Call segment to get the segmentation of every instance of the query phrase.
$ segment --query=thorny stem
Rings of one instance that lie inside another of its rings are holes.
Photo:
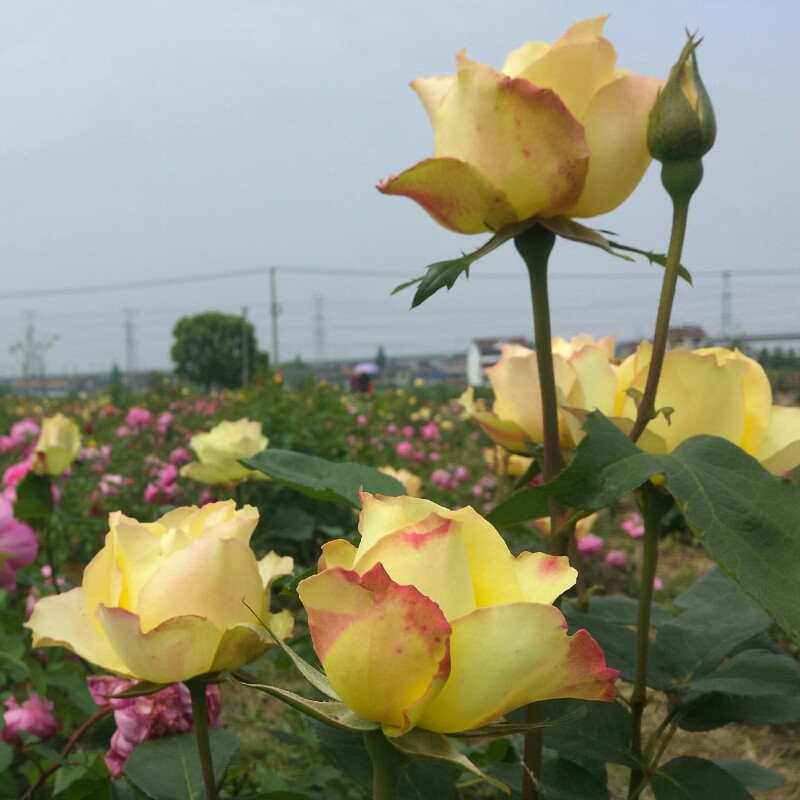
[[[68,740],[61,752],[61,757],[66,757],[72,750],[80,739],[86,732],[90,728],[97,722],[113,712],[113,708],[107,707],[101,709],[91,716],[75,730]],[[47,769],[42,771],[38,778],[19,800],[29,800],[34,794],[46,781],[52,774],[58,770],[61,764],[57,763]]]

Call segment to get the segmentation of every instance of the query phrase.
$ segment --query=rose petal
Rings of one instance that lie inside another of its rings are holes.
[[[391,579],[398,585],[411,585],[439,606],[446,619],[451,619],[462,616],[475,609],[476,604],[472,586],[472,579],[461,532],[462,527],[456,520],[444,518],[433,512],[424,519],[381,538],[375,545],[359,554],[352,567],[362,575],[379,562]]]
[[[515,603],[479,609],[452,623],[451,646],[451,672],[444,688],[427,707],[418,722],[420,727],[443,733],[450,733],[483,725],[512,710],[530,702],[559,697],[570,697],[597,700],[613,700],[614,682],[619,673],[606,667],[602,650],[585,630],[568,637],[566,631],[567,626],[562,614],[552,606],[532,603]]]
[[[435,77],[416,79],[411,81],[410,85],[416,93],[425,108],[432,123],[435,115],[445,96],[451,89],[455,82],[455,76],[439,76]]]
[[[800,408],[793,408],[773,406],[771,410],[770,425],[765,438],[755,456],[762,464],[764,468],[777,475],[783,474],[800,464]]]
[[[565,591],[575,585],[577,577],[577,570],[570,566],[567,556],[553,556],[540,552],[529,552],[525,551],[518,556],[515,563],[517,577],[524,600],[535,603],[550,604]]]
[[[511,78],[484,65],[470,60],[463,51],[456,56],[457,70],[456,82],[444,98],[434,116],[434,155],[438,158],[454,158],[470,164],[494,186],[501,187],[520,220],[537,215],[553,216],[573,206],[579,197],[587,174],[589,153],[581,126],[553,91],[540,88],[521,78]]]
[[[523,67],[516,74],[538,87],[553,89],[576,119],[581,119],[594,95],[614,79],[614,69],[617,57],[613,46],[607,39],[601,38],[605,18],[584,21],[593,23],[582,30],[570,29],[546,51]],[[514,57],[514,61],[518,61],[521,54]],[[534,53],[537,48],[529,52]]]
[[[463,233],[479,233],[498,230],[520,219],[505,194],[475,168],[464,161],[452,158],[434,158],[424,160],[396,176],[380,183],[377,188],[384,194],[406,196],[416,201],[440,224],[452,230]]]
[[[247,546],[233,538],[221,540],[198,539],[187,548],[170,556],[150,578],[140,591],[136,608],[143,630],[148,631],[174,617],[192,616],[207,617],[221,631],[243,622],[251,622],[253,612],[262,617],[268,609],[267,598],[254,554]]]
[[[101,605],[96,612],[98,620],[104,631],[112,648],[125,665],[125,672],[138,678],[158,683],[172,683],[210,672],[223,633],[210,621],[202,617],[184,616],[174,616],[143,634],[139,616],[122,608],[111,608]]]
[[[580,199],[565,213],[571,217],[591,217],[611,211],[623,202],[633,191],[639,183],[651,161],[646,142],[646,137],[649,115],[663,81],[659,79],[635,75],[625,75],[600,89],[591,101],[584,115],[580,118],[585,127],[585,135],[591,155],[588,172]]]
[[[381,723],[389,734],[402,733],[413,726],[425,707],[441,688],[449,671],[448,623],[438,606],[412,586],[399,586],[391,580],[382,565],[378,564],[363,575],[336,567],[302,581],[298,587],[299,596],[308,613],[309,627],[315,649],[330,680],[343,702],[364,718]]]
[[[104,634],[99,624],[89,612],[82,587],[78,587],[67,592],[42,598],[37,601],[31,616],[24,625],[33,631],[33,647],[62,646],[107,671],[127,676],[135,675],[125,665]]]

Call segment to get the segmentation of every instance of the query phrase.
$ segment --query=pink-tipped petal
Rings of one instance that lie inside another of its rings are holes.
[[[473,166],[461,160],[453,158],[432,158],[420,162],[407,170],[380,183],[377,188],[384,194],[406,196],[417,202],[440,224],[454,231],[464,233],[479,233],[498,230],[520,220],[515,210],[504,193]]]
[[[382,565],[377,564],[363,575],[336,567],[302,581],[298,587],[299,596],[308,614],[309,628],[315,649],[332,684],[343,701],[364,718],[380,723],[389,734],[401,733],[413,727],[425,707],[440,690],[449,673],[449,642],[450,626],[438,606],[412,586],[399,586],[391,580]]]
[[[567,556],[554,556],[538,552],[523,552],[517,558],[515,563],[517,575],[524,599],[529,602],[550,604],[565,591],[575,585],[577,577],[577,570],[570,566]]]
[[[588,633],[582,630],[569,638],[562,613],[550,605],[515,603],[478,609],[471,614],[452,623],[451,648],[452,671],[444,688],[427,707],[418,723],[420,727],[444,733],[451,733],[481,726],[516,708],[531,702],[560,697],[568,697],[597,700],[613,700],[617,671],[607,668],[601,649]]]

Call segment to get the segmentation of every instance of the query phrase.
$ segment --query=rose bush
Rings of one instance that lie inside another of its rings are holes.
[[[181,468],[181,475],[203,483],[212,484],[233,484],[253,478],[264,478],[263,474],[246,468],[238,463],[238,459],[249,457],[265,449],[268,445],[268,438],[262,434],[261,423],[244,418],[234,421],[222,421],[207,432],[191,437],[189,445],[197,453],[198,461],[189,462]]]
[[[74,420],[59,413],[43,420],[40,435],[32,455],[33,470],[38,474],[45,474],[53,476],[62,474],[73,462],[81,449],[81,436],[79,428]]]
[[[469,506],[454,512],[423,499],[373,496],[363,491],[359,547],[341,539],[325,543],[318,573],[298,584],[299,597],[306,609],[314,647],[332,685],[344,703],[366,719],[380,723],[388,735],[402,734],[415,726],[445,733],[475,728],[531,701],[560,697],[612,700],[618,671],[607,668],[601,649],[585,630],[567,637],[565,619],[551,601],[574,584],[577,574],[565,558],[527,552],[514,559],[500,534]]]
[[[152,523],[142,523],[116,512],[110,514],[105,546],[86,567],[81,588],[39,599],[26,626],[32,629],[34,647],[61,645],[113,674],[167,684],[214,671],[238,668],[264,652],[274,642],[258,620],[265,621],[278,636],[286,637],[292,630],[292,618],[288,611],[270,615],[270,584],[275,578],[292,572],[292,560],[270,553],[258,562],[248,543],[258,520],[258,511],[249,505],[237,510],[233,500],[176,509]]]
[[[434,156],[379,184],[380,192],[413,198],[442,226],[464,233],[494,232],[510,224],[538,216],[592,217],[613,210],[635,189],[651,160],[646,144],[648,117],[663,81],[616,69],[616,51],[602,34],[606,16],[574,23],[553,45],[529,42],[508,55],[501,72],[467,58],[464,50],[456,56],[457,75],[413,80],[411,85],[424,105],[434,129]]]

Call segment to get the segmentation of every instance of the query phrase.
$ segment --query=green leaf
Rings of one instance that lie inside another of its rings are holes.
[[[620,431],[597,411],[589,415],[584,427],[588,434],[577,449],[575,458],[565,472],[550,484],[551,493],[560,501],[585,510],[603,508],[655,475],[664,474],[666,488],[677,501],[689,525],[716,560],[777,622],[800,645],[800,605],[796,601],[800,586],[800,488],[770,474],[755,460],[738,447],[718,437],[700,436],[686,440],[670,455],[650,455],[642,452]]]
[[[412,302],[412,308],[419,305],[440,289],[445,287],[449,290],[462,273],[468,273],[471,264],[491,252],[502,244],[523,232],[536,223],[537,219],[531,219],[505,227],[474,252],[469,254],[464,254],[459,258],[435,263],[428,266],[426,274],[421,277],[402,284],[393,290],[393,294],[418,283],[419,285]]]
[[[0,740],[0,773],[6,770],[12,764],[14,751],[12,746],[6,742]]]
[[[638,608],[639,604],[637,599],[621,596],[595,596],[590,599],[591,614],[608,621],[622,625],[636,625],[638,620]],[[669,610],[653,602],[650,612],[650,626],[657,628],[661,625],[675,619],[675,614]]]
[[[675,599],[674,604],[687,610],[659,626],[654,649],[670,666],[671,673],[676,682],[686,683],[707,674],[717,667],[737,646],[772,626],[772,621],[756,602],[745,593],[740,586],[719,568],[715,568],[701,578]]]
[[[271,537],[296,542],[303,542],[312,541],[314,534],[315,522],[313,517],[301,509],[291,506],[279,508],[270,518],[269,529]]]
[[[747,722],[780,725],[796,724],[800,722],[800,697],[772,696],[748,697],[728,695],[714,692],[700,695],[688,695],[683,699],[680,716],[675,720],[682,729],[693,731],[706,731],[721,727],[732,722]]]
[[[204,800],[206,796],[196,741],[193,732],[143,742],[135,747],[125,764],[124,771],[129,780],[153,800]],[[214,773],[218,786],[222,782],[226,769],[239,745],[239,738],[234,732],[221,728],[208,730],[210,740]]]
[[[17,485],[16,493],[16,500],[14,504],[14,516],[17,520],[29,523],[35,527],[43,525],[50,519],[53,509],[53,503],[51,487],[51,480],[49,476],[38,475],[30,471]]]
[[[783,786],[786,782],[785,777],[775,770],[769,769],[749,760],[743,759],[715,759],[714,763],[735,777],[748,791],[765,791]]]
[[[443,734],[418,728],[413,728],[408,732],[398,737],[387,737],[388,741],[399,751],[410,757],[428,760],[474,774],[482,778],[496,788],[508,794],[509,790],[506,785],[483,772],[464,755],[457,750],[451,740]]]
[[[760,650],[749,650],[734,655],[705,677],[688,681],[684,686],[676,686],[674,690],[679,691],[687,688],[693,691],[708,692],[719,692],[730,695],[740,695],[748,697],[768,696],[785,696],[790,697],[800,695],[800,664],[788,654],[781,655]]]
[[[593,774],[582,766],[566,759],[560,758],[544,757],[542,765],[542,776],[543,800],[609,800],[608,788]]]
[[[680,756],[663,765],[652,777],[652,787],[656,800],[753,800],[752,796],[739,781],[726,770],[711,761],[691,756]]]
[[[576,708],[585,707],[587,713],[579,721],[568,724],[562,724],[546,729],[544,733],[544,745],[565,757],[576,756],[586,759],[598,759],[603,761],[622,764],[629,767],[635,767],[638,762],[629,749],[630,725],[630,714],[619,702],[591,702],[576,700],[565,699],[545,701],[544,712],[546,717],[556,717],[561,716]]]
[[[544,517],[549,515],[548,502],[548,490],[541,486],[533,486],[521,490],[515,493],[491,510],[486,518],[493,526],[501,530],[518,523]]]
[[[249,468],[257,470],[279,482],[315,499],[346,504],[360,509],[359,487],[363,487],[366,492],[394,496],[405,494],[405,489],[400,482],[372,467],[354,462],[331,462],[316,456],[290,451],[269,448],[249,458],[240,459],[240,463]]]
[[[371,793],[372,789],[373,766],[364,744],[363,735],[348,733],[313,721],[312,726],[317,734],[323,754],[345,775]],[[403,769],[398,786],[398,800],[428,800],[432,798],[439,800],[458,800],[459,795],[455,787],[451,770],[433,763],[418,760],[409,762]]]
[[[631,683],[634,679],[636,643],[636,632],[627,625],[612,621],[594,613],[593,609],[595,597],[589,603],[588,612],[579,612],[567,603],[561,608],[569,624],[570,634],[582,628],[587,630],[598,643],[604,652],[607,665],[612,668],[620,670],[622,679]],[[647,685],[652,688],[666,691],[671,685],[671,674],[668,661],[659,653],[655,651],[652,641],[649,645]]]

